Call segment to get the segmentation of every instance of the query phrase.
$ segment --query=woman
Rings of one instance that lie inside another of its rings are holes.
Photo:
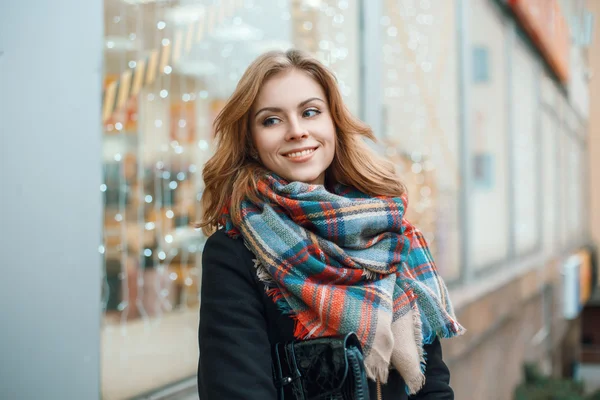
[[[446,291],[421,234],[403,218],[406,206],[405,190],[389,163],[375,156],[363,142],[363,138],[375,139],[370,128],[352,116],[344,105],[333,74],[318,61],[297,50],[266,53],[253,62],[242,77],[237,88],[215,121],[217,149],[202,171],[206,186],[202,200],[203,213],[200,225],[209,237],[204,250],[200,316],[198,385],[201,400],[229,399],[275,400],[277,396],[273,379],[271,350],[276,343],[356,333],[363,348],[371,398],[398,399],[453,399],[448,370],[442,359],[439,337],[452,337],[464,331],[455,319]]]

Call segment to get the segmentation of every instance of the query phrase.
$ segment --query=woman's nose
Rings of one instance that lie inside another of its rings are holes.
[[[288,131],[286,136],[286,140],[294,140],[307,137],[308,135],[308,131],[304,125],[300,121],[296,119],[292,119],[289,124]]]

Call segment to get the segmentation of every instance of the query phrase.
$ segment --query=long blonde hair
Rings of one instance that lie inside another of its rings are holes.
[[[228,208],[233,222],[237,225],[240,220],[240,208],[242,200],[246,198],[258,201],[257,181],[267,170],[251,156],[253,145],[249,125],[249,113],[264,82],[277,73],[294,69],[304,71],[323,87],[336,129],[336,150],[332,163],[326,172],[326,185],[340,183],[351,186],[371,196],[400,196],[405,192],[405,188],[396,175],[393,165],[388,161],[375,155],[362,139],[366,138],[376,140],[371,128],[352,115],[344,104],[333,73],[317,60],[305,52],[293,49],[286,52],[278,51],[270,51],[260,56],[248,67],[228,101],[217,117],[214,124],[216,144],[216,151],[203,167],[203,176],[205,187],[201,201],[202,212],[201,219],[197,225],[208,236],[217,228],[224,209]]]

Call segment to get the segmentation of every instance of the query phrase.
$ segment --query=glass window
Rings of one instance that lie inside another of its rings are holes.
[[[542,197],[543,211],[542,226],[544,250],[547,255],[551,255],[555,253],[558,248],[559,238],[558,211],[560,190],[557,179],[558,173],[558,150],[559,120],[556,114],[555,109],[559,95],[555,84],[548,74],[544,73],[541,78],[541,97],[540,101],[541,113],[541,125],[540,129],[542,166]]]
[[[539,229],[538,207],[539,203],[538,168],[537,134],[539,113],[536,83],[536,62],[531,53],[522,41],[518,40],[513,48],[512,69],[512,95],[511,104],[514,121],[514,128],[512,134],[513,171],[512,169],[514,215],[512,219],[514,232],[515,251],[520,254],[533,250],[538,243]]]
[[[104,242],[100,249],[105,258],[105,275],[103,283],[104,315],[102,323],[102,398],[119,399],[130,398],[195,375],[197,364],[197,337],[201,257],[204,238],[190,226],[199,218],[198,202],[203,190],[201,167],[211,155],[212,123],[247,66],[256,56],[268,50],[295,47],[308,50],[334,69],[342,92],[351,110],[357,113],[359,93],[358,3],[349,1],[304,0],[247,0],[164,2],[137,0],[106,0],[105,5],[105,88],[103,101],[104,141],[104,183],[101,188],[105,198],[104,223]]]
[[[568,110],[568,103],[564,96],[560,94],[558,112],[560,122],[559,129],[559,156],[558,161],[560,165],[558,177],[560,189],[559,221],[560,225],[560,244],[563,249],[571,243],[569,236],[569,213],[568,208],[570,207],[569,200],[569,192],[572,188],[569,182],[570,172],[570,146],[569,135],[566,121],[566,117]]]
[[[470,89],[469,132],[471,170],[468,171],[472,189],[466,207],[469,217],[470,259],[475,269],[480,269],[490,264],[504,260],[508,256],[509,242],[509,222],[513,219],[508,215],[507,116],[507,97],[506,58],[506,27],[502,16],[494,3],[487,0],[470,0],[468,10],[471,42],[469,47],[472,73],[467,83]]]
[[[579,245],[583,239],[583,217],[585,208],[584,189],[585,172],[584,168],[583,151],[579,138],[575,138],[575,133],[573,132],[568,139],[569,144],[568,149],[568,178],[567,185],[569,206],[566,208],[568,221],[567,229],[569,234],[569,245]]]
[[[557,140],[560,133],[557,119],[555,114],[549,109],[545,109],[542,114],[541,125],[542,172],[543,198],[543,220],[542,218],[544,248],[547,255],[551,255],[555,253],[557,249],[559,228],[558,221],[559,211],[558,213],[559,201],[558,197],[560,188],[557,178],[558,168],[556,160],[558,159],[558,151]]]
[[[388,155],[396,164],[404,182],[408,185],[410,202],[408,217],[422,230],[430,245],[441,274],[446,280],[458,279],[460,262],[459,244],[460,226],[458,215],[459,188],[458,147],[458,103],[456,19],[456,2],[407,1],[383,0],[382,15],[380,22],[382,45],[383,128],[384,134],[380,136],[388,149]]]
[[[579,122],[578,127],[579,136],[578,145],[578,171],[580,186],[580,196],[579,203],[581,211],[578,216],[579,225],[578,234],[581,242],[588,237],[588,232],[589,228],[588,224],[590,213],[590,189],[588,185],[590,172],[589,168],[589,154],[587,150],[588,149],[586,139],[587,130],[584,123]]]

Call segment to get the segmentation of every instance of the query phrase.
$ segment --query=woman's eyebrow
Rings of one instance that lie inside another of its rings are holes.
[[[312,97],[299,103],[298,108],[300,108],[309,103],[316,100],[321,102],[324,103],[326,103],[321,98],[317,97]]]
[[[277,107],[264,107],[257,111],[254,118],[258,117],[258,115],[262,113],[267,111],[274,112],[282,112],[282,109]],[[313,101],[319,101],[323,103],[325,103],[325,101],[318,97],[312,97],[303,101],[298,104],[298,108],[300,108]]]
[[[281,108],[275,107],[264,107],[255,113],[255,119],[260,113],[268,111],[273,112],[281,112],[282,110]]]

